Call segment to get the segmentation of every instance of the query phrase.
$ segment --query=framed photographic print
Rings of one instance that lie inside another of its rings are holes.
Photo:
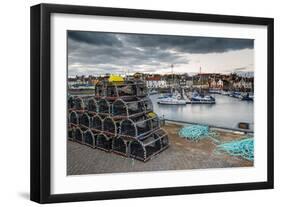
[[[110,8],[46,4],[31,6],[31,200],[42,203],[125,198],[262,189],[269,189],[273,187],[273,19],[269,18],[234,16]]]

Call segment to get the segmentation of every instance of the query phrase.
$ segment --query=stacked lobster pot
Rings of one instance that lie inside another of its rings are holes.
[[[166,131],[160,127],[160,122],[158,116],[153,111],[153,105],[147,94],[146,84],[142,81],[131,81],[111,82],[104,80],[95,85],[95,95],[91,96],[70,96],[68,99],[68,107],[69,111],[68,122],[68,137],[69,139],[89,146],[95,148],[144,161],[151,159],[155,155],[167,148],[169,144],[168,135]]]

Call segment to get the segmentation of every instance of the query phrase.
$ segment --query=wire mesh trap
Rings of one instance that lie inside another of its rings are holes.
[[[91,124],[91,119],[88,113],[85,112],[85,114],[84,112],[80,118],[80,123],[79,121],[81,128],[86,129],[90,128]]]
[[[113,137],[107,135],[103,133],[101,133],[96,136],[96,147],[102,150],[109,152],[112,150],[112,145]]]
[[[69,115],[69,123],[74,126],[78,126],[79,124],[79,116],[77,112],[75,111],[71,111]]]
[[[123,120],[120,124],[120,134],[141,139],[146,135],[150,133],[159,128],[160,128],[160,122],[158,117],[157,116],[153,117],[149,117],[146,115],[142,116],[127,119]]]
[[[80,143],[83,143],[83,131],[78,127],[76,127],[75,130],[74,140]]]
[[[70,140],[74,140],[75,138],[75,129],[72,127],[68,127],[68,139]]]
[[[146,85],[143,81],[135,80],[124,80],[121,78],[115,78],[119,81],[113,81],[103,80],[98,82],[95,86],[95,94],[91,96],[69,96],[68,101],[69,116],[68,117],[69,124],[68,135],[69,139],[79,142],[91,147],[133,158],[144,161],[151,159],[155,155],[167,148],[169,144],[168,136],[166,132],[160,128],[160,121],[157,115],[153,111],[153,105],[147,93]]]
[[[88,129],[88,130],[84,132],[83,137],[84,138],[83,141],[84,144],[87,145],[91,147],[95,147],[95,135],[92,131]]]
[[[135,139],[130,142],[129,143],[129,156],[134,158],[137,159],[144,161],[144,162],[150,159],[155,155],[159,153],[168,147],[169,142],[168,139],[168,134],[163,129],[159,129],[145,137],[143,140]]]

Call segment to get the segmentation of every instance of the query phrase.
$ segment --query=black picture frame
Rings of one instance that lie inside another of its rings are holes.
[[[31,49],[30,59],[31,65],[31,143],[30,159],[31,163],[30,186],[30,200],[40,203],[47,203],[62,202],[95,200],[158,196],[217,192],[230,191],[236,191],[262,189],[270,189],[274,187],[274,149],[273,145],[274,127],[274,70],[273,72],[274,62],[273,46],[274,40],[274,20],[269,18],[221,15],[160,11],[111,8],[80,6],[47,4],[40,4],[31,7],[31,37],[30,35]],[[78,193],[70,194],[50,194],[51,187],[50,178],[51,163],[50,154],[51,145],[50,141],[51,119],[51,101],[52,96],[51,92],[50,49],[50,34],[51,30],[50,15],[53,13],[60,13],[122,17],[145,18],[153,19],[174,20],[216,23],[226,23],[256,25],[262,25],[267,27],[267,59],[268,57],[267,70],[268,77],[267,84],[267,102],[268,106],[267,111],[268,115],[267,120],[267,181],[263,182],[256,182],[229,184],[194,186],[145,189],[115,191]]]

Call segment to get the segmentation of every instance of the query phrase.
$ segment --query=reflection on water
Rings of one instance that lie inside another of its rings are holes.
[[[253,124],[253,118],[254,102],[246,101],[242,101],[238,99],[226,96],[220,95],[213,95],[216,99],[216,104],[199,104],[189,105],[191,104],[183,105],[161,105],[157,104],[157,97],[160,95],[151,95],[150,97],[153,103],[154,110],[160,117],[163,116],[167,119],[199,123],[212,125],[224,127],[236,128],[239,121],[240,122],[247,122]]]

